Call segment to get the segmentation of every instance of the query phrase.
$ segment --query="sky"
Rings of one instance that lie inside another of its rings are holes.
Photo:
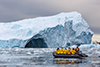
[[[69,12],[76,11],[82,14],[82,17],[86,20],[89,25],[91,30],[96,34],[100,34],[100,21],[99,23],[100,19],[100,0],[0,0],[0,23],[3,22],[7,23],[8,22],[16,21],[25,19],[39,17],[46,16],[50,16],[55,15],[62,12]]]

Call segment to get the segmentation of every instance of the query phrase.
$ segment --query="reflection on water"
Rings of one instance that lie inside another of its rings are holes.
[[[69,58],[54,58],[53,61],[54,64],[62,65],[63,64],[67,65],[68,64],[73,64],[71,65],[83,63],[88,63],[90,61],[88,59],[82,58],[84,59],[72,58],[73,59]]]
[[[80,60],[80,62],[69,60],[57,60],[53,61],[57,63],[55,64],[75,64],[82,63]]]

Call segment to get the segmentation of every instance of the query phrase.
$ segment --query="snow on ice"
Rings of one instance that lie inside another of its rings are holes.
[[[12,48],[17,47],[22,48],[27,47],[25,48],[31,47],[36,48],[34,47],[38,48],[41,47],[45,48],[50,47],[50,48],[61,47],[65,47],[73,45],[88,44],[92,43],[91,42],[91,40],[93,33],[90,29],[86,21],[83,19],[81,14],[77,12],[72,12],[68,13],[61,13],[57,15],[45,17],[40,17],[28,19],[26,19],[14,22],[4,23],[0,23],[0,47],[3,48]]]

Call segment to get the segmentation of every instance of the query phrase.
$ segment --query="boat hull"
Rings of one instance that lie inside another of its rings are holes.
[[[88,57],[87,55],[82,53],[83,54],[58,54],[55,52],[53,52],[53,56],[56,58],[77,58]]]

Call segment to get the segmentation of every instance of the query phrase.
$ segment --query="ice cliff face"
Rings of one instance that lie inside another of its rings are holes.
[[[22,48],[27,47],[25,48],[31,47],[35,48],[44,47],[44,48],[49,47],[66,47],[72,45],[88,44],[91,43],[91,38],[93,34],[93,33],[90,29],[87,23],[82,17],[80,13],[76,12],[71,12],[69,13],[61,13],[57,15],[53,16],[45,17],[40,17],[31,19],[27,19],[19,21],[7,23],[0,23],[0,47],[5,48],[11,48],[18,47]]]

